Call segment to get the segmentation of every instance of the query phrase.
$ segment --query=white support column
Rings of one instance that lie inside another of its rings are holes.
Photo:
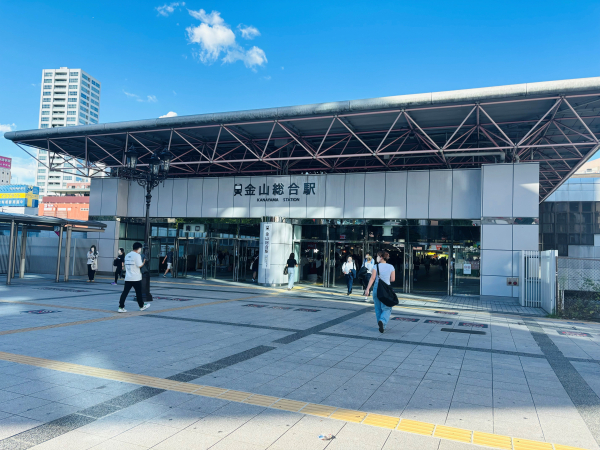
[[[539,218],[539,163],[520,163],[518,164],[504,164],[482,165],[482,216],[481,239],[481,295],[519,297],[519,288],[507,285],[507,277],[519,277],[519,251],[524,250],[538,250],[539,226],[533,222]]]
[[[259,266],[258,281],[260,285],[267,286],[281,286],[287,284],[287,275],[282,274],[290,253],[292,252],[292,230],[293,226],[289,223],[277,221],[277,218],[268,218],[269,221],[261,222],[260,230],[259,253]]]

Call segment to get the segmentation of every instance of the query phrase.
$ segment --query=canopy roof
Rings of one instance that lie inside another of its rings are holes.
[[[132,145],[140,152],[139,166],[146,166],[152,154],[167,147],[173,155],[170,173],[172,177],[231,176],[241,174],[270,174],[433,169],[478,167],[485,163],[531,161],[540,162],[540,200],[544,199],[600,148],[600,77],[513,85],[506,86],[285,107],[81,126],[10,132],[3,135],[27,151],[26,147],[48,150],[51,156],[43,163],[53,170],[65,170],[85,176],[108,175],[124,163],[124,150]],[[55,159],[61,155],[67,162]]]
[[[25,225],[42,226],[54,227],[55,226],[69,226],[73,227],[73,231],[86,231],[103,232],[107,225],[101,222],[59,218],[46,216],[39,216],[23,214],[0,212],[0,223],[9,223],[13,221],[19,224]]]

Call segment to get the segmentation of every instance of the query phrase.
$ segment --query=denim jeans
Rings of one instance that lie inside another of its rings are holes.
[[[347,274],[345,274],[345,276],[347,284],[348,289],[348,293],[351,293],[352,291],[353,284],[354,278],[352,271],[351,271]]]
[[[373,290],[373,298],[376,317],[377,322],[382,321],[384,328],[387,324],[389,320],[391,315],[392,307],[387,306],[381,302],[379,300],[377,296],[377,289],[379,280],[377,280],[374,285]]]
[[[292,289],[294,285],[295,273],[295,268],[292,268],[288,267],[288,289]]]

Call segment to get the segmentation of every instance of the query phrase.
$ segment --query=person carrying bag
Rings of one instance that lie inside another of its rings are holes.
[[[347,295],[350,295],[352,292],[353,282],[356,277],[356,267],[352,257],[348,256],[347,260],[348,261],[344,263],[342,267],[342,272],[344,273],[346,280],[348,290]]]
[[[391,283],[395,281],[395,269],[393,265],[386,263],[389,258],[389,253],[381,250],[377,255],[376,264],[377,270],[372,272],[370,281],[365,291],[365,297],[373,284],[373,298],[377,322],[380,333],[384,333],[387,324],[390,318],[392,307],[399,304],[397,296],[393,290]]]

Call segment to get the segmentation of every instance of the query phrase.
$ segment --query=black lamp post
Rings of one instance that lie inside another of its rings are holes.
[[[139,185],[146,188],[146,210],[145,221],[144,253],[149,265],[151,260],[150,233],[150,225],[149,212],[152,196],[152,190],[167,178],[171,160],[171,155],[166,147],[159,153],[154,153],[151,157],[149,163],[148,168],[138,168],[138,153],[132,145],[125,153],[125,167],[119,170],[119,177],[124,179],[137,181]],[[149,290],[149,276],[143,278],[144,290],[145,295],[151,300],[151,296]]]

